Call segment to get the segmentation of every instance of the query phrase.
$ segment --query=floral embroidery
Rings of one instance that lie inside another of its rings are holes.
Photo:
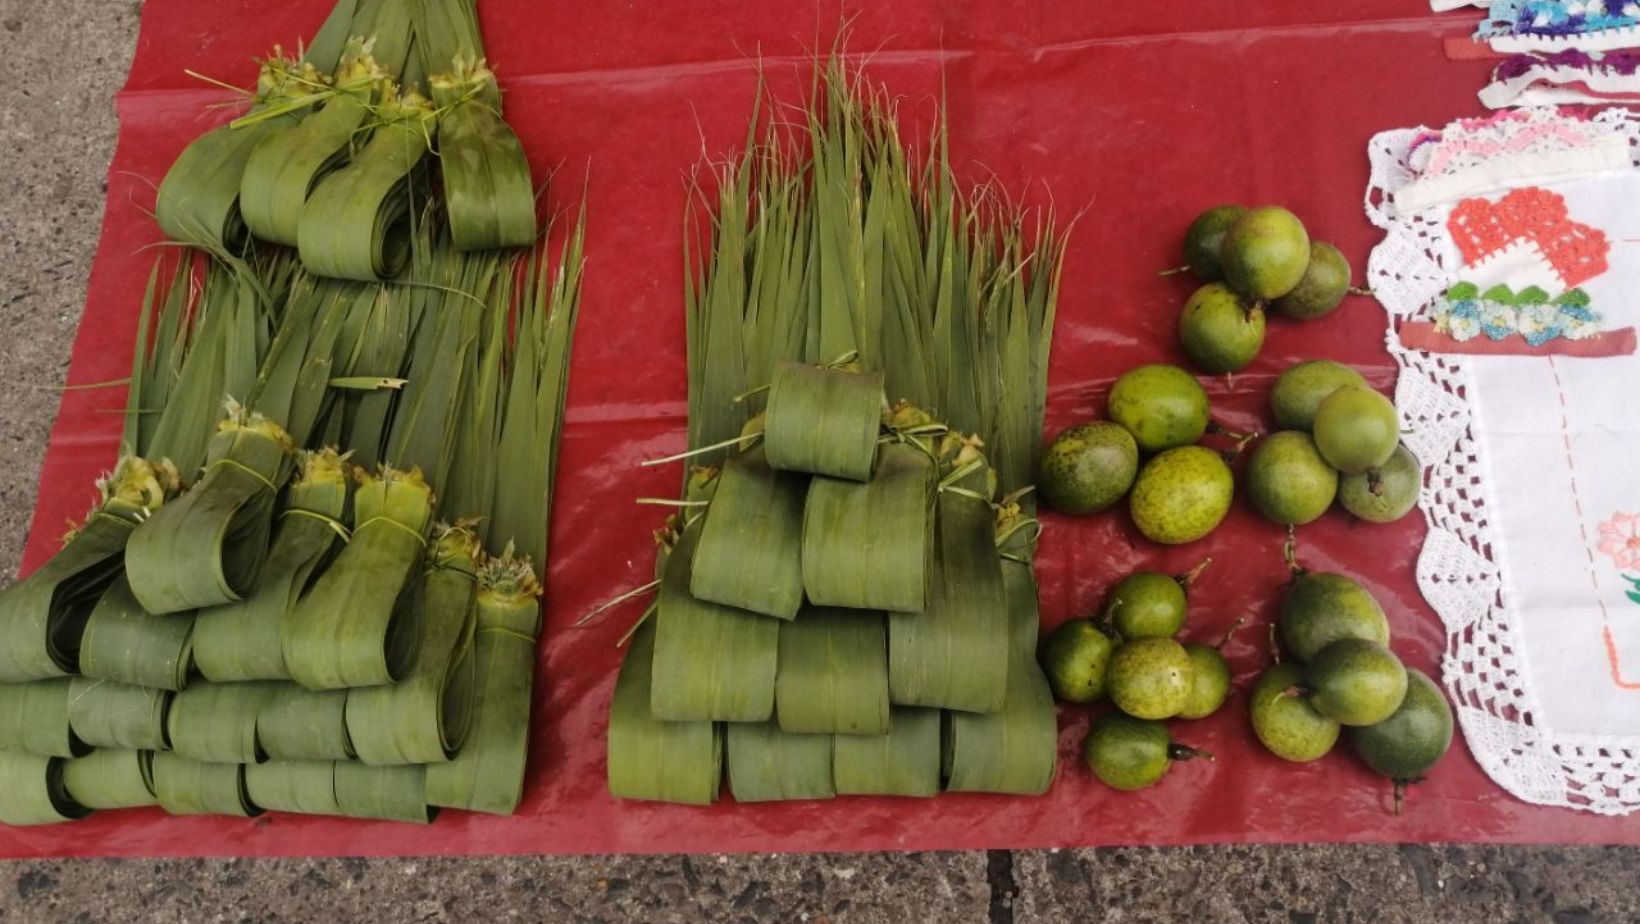
[[[1625,572],[1640,571],[1640,515],[1618,512],[1600,525],[1598,548],[1600,552],[1610,557],[1618,570]],[[1631,601],[1640,604],[1640,576],[1624,572],[1622,578],[1633,586],[1625,593]]]
[[[1454,209],[1447,226],[1467,265],[1475,266],[1515,249],[1531,252],[1531,258],[1547,275],[1546,282],[1557,278],[1565,288],[1572,288],[1607,271],[1610,243],[1602,230],[1571,220],[1563,195],[1546,190],[1531,187],[1513,191],[1494,202],[1478,198],[1464,200]]]
[[[1435,326],[1438,331],[1461,343],[1483,335],[1494,342],[1518,336],[1534,348],[1558,338],[1573,340],[1585,339],[1598,333],[1599,314],[1589,309],[1589,298],[1583,290],[1575,289],[1552,299],[1542,289],[1532,286],[1517,293],[1502,285],[1493,286],[1482,293],[1474,283],[1460,282],[1450,288],[1435,308]]]

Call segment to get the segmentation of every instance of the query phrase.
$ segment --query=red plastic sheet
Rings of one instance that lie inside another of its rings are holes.
[[[590,213],[587,278],[558,484],[546,632],[526,801],[513,819],[447,813],[429,828],[281,815],[253,820],[166,817],[156,810],[102,813],[72,826],[0,830],[0,855],[228,855],[861,850],[1298,841],[1640,842],[1640,816],[1620,820],[1528,805],[1509,797],[1485,777],[1461,743],[1394,818],[1388,788],[1341,750],[1317,764],[1293,767],[1265,754],[1250,736],[1242,693],[1214,718],[1178,726],[1179,738],[1217,753],[1217,762],[1181,765],[1149,792],[1118,795],[1095,782],[1078,759],[1088,711],[1063,708],[1060,776],[1050,795],[1036,799],[962,795],[926,800],[861,799],[700,809],[613,801],[606,793],[603,732],[621,636],[638,607],[608,613],[587,629],[572,624],[594,605],[649,577],[653,515],[631,505],[635,497],[675,490],[675,472],[636,468],[636,462],[683,447],[684,371],[680,239],[684,173],[707,155],[724,156],[743,138],[760,55],[778,91],[795,101],[806,85],[805,55],[832,42],[838,8],[806,0],[655,2],[482,0],[487,43],[507,90],[507,109],[539,171],[562,167],[550,198],[559,207],[574,203],[586,176]],[[1178,240],[1196,210],[1223,201],[1287,203],[1361,268],[1377,237],[1359,208],[1367,174],[1366,142],[1375,131],[1475,114],[1486,64],[1447,61],[1439,39],[1457,20],[1424,15],[1422,0],[1189,0],[1152,4],[884,0],[858,9],[851,44],[923,124],[944,78],[957,166],[970,180],[994,176],[1029,200],[1083,213],[1069,251],[1053,366],[1050,432],[1100,412],[1108,382],[1139,362],[1181,359],[1172,337],[1189,283],[1154,274],[1178,261]],[[290,0],[278,12],[251,0],[149,0],[131,80],[118,101],[123,130],[109,178],[107,217],[68,381],[81,384],[123,377],[155,229],[145,213],[157,182],[185,142],[222,117],[221,94],[184,75],[185,67],[246,86],[271,42],[293,43],[316,27],[330,0]],[[1039,567],[1046,624],[1089,612],[1117,577],[1138,566],[1180,571],[1210,553],[1216,561],[1195,592],[1189,636],[1214,639],[1239,615],[1252,623],[1226,650],[1242,688],[1267,660],[1264,629],[1285,578],[1281,532],[1239,503],[1226,525],[1195,547],[1166,551],[1139,541],[1121,513],[1074,521],[1050,518]],[[1445,637],[1413,582],[1421,519],[1375,528],[1334,513],[1300,532],[1305,564],[1359,575],[1390,610],[1398,651],[1413,665],[1433,671]],[[1380,389],[1394,384],[1379,307],[1357,298],[1330,318],[1302,325],[1273,320],[1264,354],[1243,374],[1209,383],[1217,419],[1232,429],[1269,428],[1265,394],[1274,375],[1298,358],[1329,357],[1358,365]],[[106,390],[66,391],[46,461],[26,564],[36,567],[90,500],[92,478],[113,461],[121,396]]]

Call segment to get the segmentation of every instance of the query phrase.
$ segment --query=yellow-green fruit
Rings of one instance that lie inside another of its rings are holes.
[[[1255,734],[1266,749],[1278,757],[1293,762],[1309,762],[1325,756],[1337,741],[1341,731],[1340,724],[1320,714],[1295,689],[1302,681],[1302,670],[1293,664],[1275,664],[1259,677],[1249,695],[1249,709]]]
[[[1390,628],[1383,609],[1370,592],[1353,580],[1341,574],[1311,571],[1298,576],[1289,586],[1281,602],[1278,625],[1282,640],[1290,654],[1300,662],[1307,662],[1323,649],[1334,642],[1346,639],[1359,639],[1387,645],[1390,639]]]
[[[1312,360],[1295,364],[1279,375],[1271,393],[1271,406],[1277,425],[1283,429],[1311,431],[1316,412],[1321,402],[1342,386],[1351,385],[1366,388],[1368,383],[1359,373],[1345,365],[1327,360]]]
[[[1083,754],[1085,762],[1098,779],[1117,790],[1132,791],[1145,788],[1158,782],[1170,768],[1172,743],[1166,726],[1160,722],[1141,720],[1117,713],[1110,713],[1095,720],[1084,743]]]
[[[1230,507],[1234,490],[1234,481],[1229,467],[1218,453],[1201,446],[1183,446],[1162,453],[1143,465],[1130,496],[1130,512],[1139,532],[1153,541],[1166,544],[1181,544],[1194,541],[1208,534],[1222,522]]]
[[[1205,433],[1208,423],[1208,401],[1206,393],[1194,376],[1179,367],[1165,364],[1151,364],[1131,369],[1116,380],[1108,396],[1108,411],[1111,419],[1129,431],[1142,451],[1152,453],[1195,443]]]
[[[1231,684],[1231,673],[1228,665],[1218,648],[1199,643],[1189,643],[1184,646],[1192,664],[1192,688],[1185,707],[1179,712],[1178,717],[1184,719],[1199,719],[1210,715],[1220,708],[1228,696]]]
[[[1105,695],[1108,664],[1115,645],[1114,641],[1088,619],[1074,619],[1061,624],[1044,642],[1041,659],[1045,674],[1056,697],[1066,702],[1083,703],[1096,701]]]
[[[1266,518],[1283,525],[1304,525],[1322,516],[1331,505],[1338,489],[1338,474],[1319,453],[1310,435],[1299,431],[1280,431],[1260,441],[1250,458],[1246,474],[1248,493],[1255,506]]]
[[[1298,286],[1309,264],[1311,251],[1309,236],[1302,222],[1288,210],[1273,205],[1250,209],[1234,222],[1226,233],[1221,250],[1221,263],[1226,282],[1237,292],[1249,299],[1265,301],[1285,296]]]
[[[1037,485],[1047,503],[1054,509],[1065,513],[1086,514],[1103,510],[1124,496],[1133,483],[1138,467],[1138,448],[1131,434],[1119,424],[1101,421],[1068,428],[1056,437],[1043,453],[1040,461]]]
[[[1188,269],[1197,278],[1207,282],[1216,281],[1222,278],[1220,255],[1223,239],[1229,227],[1245,213],[1246,209],[1238,205],[1221,205],[1207,210],[1199,214],[1189,227],[1185,238],[1183,250]]]
[[[1140,571],[1127,576],[1115,585],[1108,594],[1103,612],[1104,619],[1124,641],[1152,637],[1171,638],[1179,632],[1186,620],[1187,600],[1184,587],[1176,577],[1151,571]]]
[[[1344,639],[1324,647],[1305,667],[1304,680],[1311,705],[1319,712],[1343,725],[1356,726],[1374,725],[1387,719],[1400,707],[1407,689],[1407,672],[1398,658],[1383,645],[1359,639]]]
[[[1399,418],[1395,408],[1389,400],[1372,389],[1358,386],[1345,386],[1336,390],[1320,403],[1315,415],[1313,429],[1315,441],[1321,453],[1333,467],[1347,474],[1361,473],[1384,465],[1393,454],[1400,441]]]
[[[1416,506],[1422,483],[1422,467],[1416,456],[1403,444],[1398,446],[1388,462],[1379,468],[1344,476],[1339,484],[1339,499],[1343,507],[1354,515],[1369,522],[1386,523],[1398,520]]]
[[[1181,311],[1177,330],[1180,346],[1197,368],[1211,374],[1229,373],[1243,368],[1257,356],[1265,338],[1266,320],[1263,308],[1248,303],[1222,283],[1208,283],[1194,292]]]
[[[1453,716],[1449,703],[1438,685],[1422,672],[1409,669],[1407,690],[1401,706],[1388,719],[1371,726],[1352,728],[1350,732],[1351,742],[1357,754],[1375,771],[1398,782],[1411,782],[1419,779],[1443,757],[1450,747],[1453,735]]]
[[[1148,638],[1124,643],[1116,648],[1110,659],[1107,677],[1107,693],[1114,704],[1130,716],[1143,719],[1165,719],[1178,715],[1188,703],[1193,684],[1192,661],[1182,645],[1172,639]]]
[[[1321,317],[1335,310],[1342,302],[1350,287],[1351,269],[1346,259],[1332,244],[1312,241],[1309,262],[1299,283],[1292,291],[1272,302],[1271,309],[1284,316],[1299,320],[1307,320]]]

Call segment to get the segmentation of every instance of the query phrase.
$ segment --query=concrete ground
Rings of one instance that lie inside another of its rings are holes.
[[[1640,849],[1467,847],[1244,847],[866,855],[412,859],[47,861],[0,864],[0,921],[403,921],[511,919],[581,921],[1025,922],[1029,921],[1398,922],[1640,922]],[[0,201],[0,455],[0,581],[15,572],[33,503],[42,450],[58,403],[53,387],[63,382],[101,216],[104,178],[116,130],[112,101],[133,53],[140,4],[131,0],[0,0],[0,151],[12,184]]]

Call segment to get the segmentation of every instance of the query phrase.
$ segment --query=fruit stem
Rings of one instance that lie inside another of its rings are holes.
[[[1308,573],[1307,569],[1298,564],[1297,557],[1297,545],[1296,526],[1289,524],[1287,532],[1287,538],[1283,547],[1283,556],[1292,578],[1295,581]]]
[[[1394,783],[1393,793],[1394,811],[1395,816],[1399,817],[1403,814],[1405,793],[1407,786],[1407,780],[1396,779]]]
[[[1346,290],[1349,294],[1357,296],[1374,296],[1375,292],[1372,288],[1351,286]]]
[[[1290,697],[1299,697],[1309,695],[1312,691],[1308,688],[1300,684],[1295,684],[1283,690],[1279,693],[1277,698]]]
[[[1282,663],[1281,653],[1277,635],[1277,623],[1271,622],[1268,627],[1269,644],[1272,663],[1278,665]]]
[[[1369,492],[1375,497],[1381,497],[1383,493],[1383,489],[1382,474],[1380,469],[1374,468],[1367,471],[1367,483]]]
[[[1212,564],[1213,558],[1210,556],[1205,558],[1199,563],[1185,573],[1176,576],[1175,580],[1187,591],[1200,576]]]
[[[1195,759],[1202,759],[1213,763],[1216,758],[1211,752],[1176,743],[1170,743],[1168,750],[1169,759],[1175,761],[1185,761]]]
[[[1163,277],[1176,275],[1190,271],[1190,266],[1187,264],[1175,267],[1156,272],[1157,275]]]
[[[1231,641],[1234,636],[1246,621],[1245,617],[1239,615],[1224,635],[1214,647],[1216,650],[1220,650]],[[1272,638],[1272,645],[1274,641],[1273,635],[1275,627],[1273,623],[1271,624]]]

